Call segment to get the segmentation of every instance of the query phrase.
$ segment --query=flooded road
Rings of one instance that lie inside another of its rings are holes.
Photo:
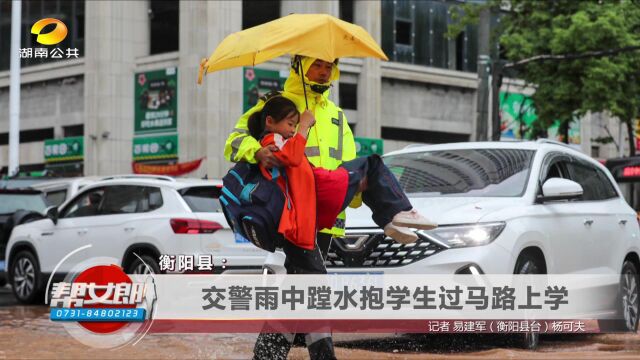
[[[24,358],[33,359],[178,359],[192,358],[213,359],[250,359],[257,334],[147,334],[137,345],[115,350],[93,349],[79,343],[68,334],[61,325],[48,320],[48,308],[44,306],[18,306],[8,287],[0,288],[0,360]],[[514,348],[504,336],[490,335],[402,335],[384,334],[374,335],[336,334],[334,338],[336,343],[336,354],[339,359],[365,359],[369,360],[386,359],[539,359],[640,359],[640,334],[564,335],[543,336],[538,351],[526,351]],[[289,359],[308,359],[307,350],[302,347],[295,347],[290,354]]]

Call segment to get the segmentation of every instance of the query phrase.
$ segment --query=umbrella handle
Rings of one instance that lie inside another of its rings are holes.
[[[298,72],[302,81],[303,87],[303,91],[305,100],[306,110],[310,109],[309,108],[308,105],[308,101],[306,93],[306,86],[304,78],[304,74],[302,72],[302,68],[301,59],[298,55],[297,60],[297,66]]]
[[[304,78],[304,74],[302,74],[302,66],[300,57],[298,57],[298,61],[297,68],[303,84],[303,91],[305,100],[306,110],[308,110],[309,109],[308,104],[308,100],[306,94],[306,87]],[[313,128],[315,133],[316,138],[318,138],[317,129],[317,128],[314,124]],[[319,162],[319,167],[322,167],[322,161],[321,157],[319,158],[320,164]]]
[[[197,83],[199,86],[202,82],[203,77],[205,70],[205,69],[207,66],[207,59],[205,58],[203,58],[200,63],[199,68]]]

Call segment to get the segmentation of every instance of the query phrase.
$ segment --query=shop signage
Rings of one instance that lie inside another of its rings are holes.
[[[174,132],[177,128],[177,116],[178,112],[177,99],[177,69],[174,67],[166,69],[137,73],[135,75],[135,84],[134,115],[135,123],[134,130],[135,134],[142,134],[164,132]]]

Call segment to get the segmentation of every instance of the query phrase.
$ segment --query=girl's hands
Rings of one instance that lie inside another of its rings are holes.
[[[314,116],[309,110],[305,110],[301,115],[300,118],[300,122],[298,132],[306,139],[310,128],[313,127],[316,121]]]
[[[305,110],[301,115],[300,120],[300,127],[304,126],[305,127],[310,128],[314,125],[316,121],[314,116],[309,110]]]

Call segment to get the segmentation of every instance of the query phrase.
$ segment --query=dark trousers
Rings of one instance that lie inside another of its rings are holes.
[[[316,237],[317,245],[313,250],[307,250],[299,247],[288,241],[284,241],[283,248],[286,255],[285,266],[288,274],[325,274],[327,273],[324,263],[332,239],[331,235],[319,232]],[[266,360],[277,359],[286,359],[292,345],[293,345],[296,334],[262,333],[258,337],[254,349],[254,359]],[[310,355],[310,359],[315,360],[335,359],[334,347],[330,333],[315,333],[313,334],[305,334],[305,341]]]
[[[345,199],[343,203],[342,210],[347,207],[359,190],[361,181],[366,177],[367,187],[362,193],[363,202],[372,210],[372,218],[377,225],[382,228],[389,223],[396,214],[402,211],[407,211],[413,208],[398,182],[396,178],[384,164],[380,156],[376,155],[359,158],[344,163],[340,166],[347,170],[349,175],[349,182]]]

